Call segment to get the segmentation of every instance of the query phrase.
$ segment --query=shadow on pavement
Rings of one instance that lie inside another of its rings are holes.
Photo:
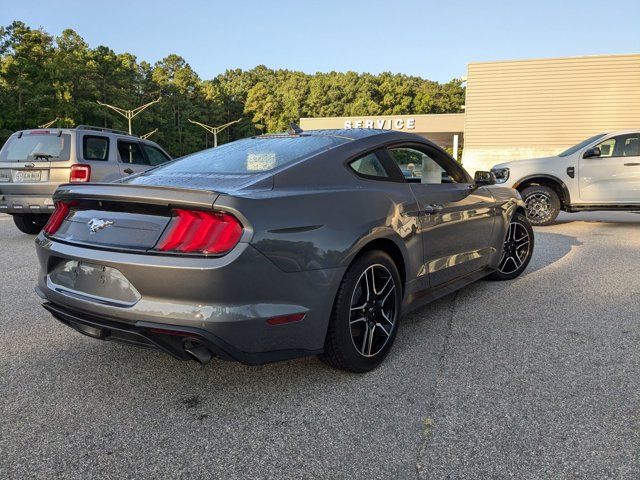
[[[562,234],[547,232],[541,232],[538,228],[535,232],[535,244],[533,257],[529,265],[523,275],[528,275],[551,265],[557,262],[566,256],[571,252],[573,247],[583,246],[583,242],[579,241],[576,237]],[[544,245],[544,250],[540,250],[540,245]]]

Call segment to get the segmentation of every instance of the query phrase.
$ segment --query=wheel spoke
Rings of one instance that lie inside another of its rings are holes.
[[[384,311],[383,309],[381,312],[382,316],[385,320],[386,321],[392,326],[393,326],[393,321],[387,315]]]
[[[377,327],[383,331],[386,337],[389,337],[390,335],[390,331],[388,331],[381,325],[383,324],[377,323],[376,326]]]
[[[368,324],[365,324],[365,331],[363,335],[363,339],[360,351],[363,355],[367,355],[365,353],[365,347],[367,346],[367,342],[370,331],[370,328]]]
[[[384,306],[389,298],[390,294],[395,291],[395,284],[392,279],[391,276],[379,294],[379,298],[381,298],[381,305]]]
[[[350,320],[350,325],[353,325],[357,323],[365,321],[365,318],[363,317],[358,318],[353,320]]]
[[[373,343],[375,328],[376,330],[376,325],[372,325],[374,326],[370,329],[369,337],[367,353],[368,356],[371,356],[372,347]]]

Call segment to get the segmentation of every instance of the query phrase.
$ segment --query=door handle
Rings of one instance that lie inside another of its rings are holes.
[[[442,211],[444,208],[444,206],[440,204],[434,203],[430,204],[425,206],[425,213],[429,214]]]
[[[127,168],[123,170],[124,173],[129,174],[135,173],[134,172],[134,170],[130,168]]]
[[[640,163],[625,163],[624,166],[640,166]]]

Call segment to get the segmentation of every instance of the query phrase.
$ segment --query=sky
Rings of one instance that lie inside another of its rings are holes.
[[[172,53],[180,54],[204,80],[233,68],[249,69],[261,63],[271,68],[283,68],[313,73],[320,71],[394,72],[421,76],[433,80],[444,81],[465,76],[468,62],[640,52],[640,0],[472,1],[443,0],[439,1],[395,0],[254,1],[138,0],[81,1],[71,0],[0,0],[0,25],[7,25],[16,19],[57,36],[66,28],[73,28],[93,47],[106,44],[118,53],[129,52],[152,63]]]

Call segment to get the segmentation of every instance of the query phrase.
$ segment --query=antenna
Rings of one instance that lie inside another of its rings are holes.
[[[287,132],[290,135],[299,135],[303,133],[303,131],[300,127],[299,125],[294,122],[291,122],[289,128]]]

